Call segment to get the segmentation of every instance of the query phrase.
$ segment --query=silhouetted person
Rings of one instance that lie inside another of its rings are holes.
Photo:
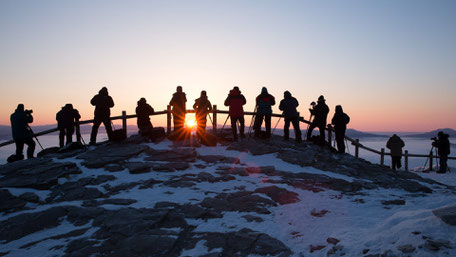
[[[173,119],[174,127],[174,131],[178,131],[182,129],[183,129],[185,121],[186,109],[186,104],[187,100],[186,98],[186,94],[182,92],[182,87],[178,86],[169,104],[172,108]]]
[[[153,126],[150,120],[150,115],[154,114],[154,109],[147,103],[145,98],[141,98],[137,103],[136,111],[137,119],[137,124],[139,131],[140,134],[144,136],[151,136]]]
[[[325,104],[325,100],[323,95],[321,95],[318,99],[318,101],[316,105],[315,105],[313,109],[309,109],[311,113],[314,117],[313,121],[311,123],[307,132],[307,141],[310,141],[311,139],[312,132],[315,127],[318,127],[320,132],[320,143],[323,143],[325,140],[325,129],[327,122],[327,116],[329,112],[329,107]]]
[[[240,125],[240,137],[243,138],[245,137],[244,132],[245,125],[243,105],[247,104],[244,96],[241,92],[238,87],[234,87],[229,93],[224,103],[225,106],[229,106],[229,113],[231,124],[232,131],[234,140],[237,140],[237,129],[236,122],[239,121]]]
[[[27,154],[27,158],[33,158],[34,151],[35,147],[35,143],[33,139],[33,134],[30,129],[28,124],[33,122],[32,110],[25,110],[23,104],[18,104],[17,108],[13,114],[12,113],[10,117],[12,132],[12,136],[15,142],[16,146],[16,159],[21,160],[24,158],[23,153],[24,144],[28,145]]]
[[[285,140],[289,140],[289,132],[290,122],[292,123],[295,133],[295,141],[297,142],[301,142],[301,132],[299,126],[299,114],[296,108],[300,105],[299,104],[296,98],[292,97],[291,93],[289,91],[285,91],[284,94],[284,99],[280,101],[279,109],[284,112],[283,113],[285,122],[284,127],[284,138]]]
[[[402,167],[401,162],[402,153],[402,149],[405,145],[405,144],[401,138],[395,134],[393,134],[388,140],[386,145],[389,150],[390,148],[390,152],[392,161],[392,169],[394,170],[399,169]]]
[[[56,114],[57,126],[60,132],[59,133],[59,146],[62,147],[64,146],[64,140],[66,135],[66,143],[67,145],[71,143],[72,143],[72,136],[75,130],[75,123],[78,122],[81,117],[78,111],[79,110],[73,109],[73,108],[72,104],[67,104]]]
[[[436,172],[441,173],[445,173],[447,170],[447,164],[448,156],[450,153],[450,148],[449,135],[444,133],[442,132],[444,131],[440,131],[439,133],[438,131],[438,137],[436,141],[434,137],[434,142],[431,144],[438,149],[438,153],[440,160],[440,167],[439,171]]]
[[[266,87],[263,87],[260,95],[257,96],[256,101],[257,110],[254,127],[255,132],[254,136],[256,137],[260,137],[261,127],[264,118],[266,130],[266,138],[269,138],[271,135],[271,124],[272,106],[275,105],[275,98],[271,95],[268,92]]]
[[[331,122],[334,126],[335,132],[335,139],[337,143],[338,154],[339,153],[345,153],[345,144],[344,142],[345,138],[345,134],[347,126],[350,120],[350,117],[345,113],[344,113],[341,105],[337,105],[335,108],[335,113],[333,117]]]
[[[114,105],[113,98],[109,96],[107,88],[103,87],[98,94],[94,96],[91,100],[91,105],[95,106],[94,117],[94,121],[91,134],[90,140],[90,144],[94,145],[96,142],[96,138],[99,126],[102,122],[104,125],[109,139],[111,139],[112,131],[111,123],[110,118],[110,110]]]
[[[195,111],[195,116],[197,123],[197,135],[201,137],[205,134],[206,130],[207,115],[208,115],[211,110],[212,112],[212,106],[207,96],[206,91],[201,91],[201,93],[200,98],[196,99],[194,104],[193,107]]]

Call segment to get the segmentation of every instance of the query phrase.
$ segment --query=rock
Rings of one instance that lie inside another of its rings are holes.
[[[211,182],[212,183],[216,181],[215,177],[211,174],[207,172],[202,172],[198,173],[197,177],[200,182],[203,181],[207,182]]]
[[[214,209],[218,211],[228,211],[251,212],[256,212],[262,214],[269,214],[270,212],[265,206],[276,206],[275,202],[257,195],[253,195],[253,192],[243,191],[232,193],[221,193],[213,198],[205,198],[200,204],[202,207]]]
[[[60,218],[67,214],[67,210],[63,207],[54,207],[44,211],[32,213],[28,213],[17,215],[0,222],[0,241],[4,240],[8,242],[19,239],[25,236],[42,230],[51,228],[56,227],[60,224],[61,220]]]
[[[49,159],[41,158],[34,158],[8,164],[2,166],[1,172],[4,176],[0,178],[0,187],[31,188],[42,190],[46,190],[57,184],[59,178],[73,174],[80,174],[81,172],[74,163],[64,162],[60,162],[56,163]]]
[[[415,251],[416,248],[412,245],[411,244],[407,244],[405,245],[401,245],[396,248],[403,253],[410,253],[414,251]]]
[[[171,150],[156,150],[149,148],[144,152],[150,157],[145,158],[145,160],[150,161],[167,161],[171,162],[175,161],[180,162],[194,162],[196,158],[197,154],[195,149],[193,148],[178,148]]]
[[[255,191],[256,193],[260,193],[268,195],[273,201],[282,205],[285,204],[295,203],[299,201],[298,194],[294,192],[289,191],[283,188],[280,188],[276,186],[267,186],[269,187],[264,187],[256,189]]]
[[[449,206],[436,209],[432,211],[434,215],[441,219],[441,220],[447,224],[455,226],[456,224],[456,205],[452,205],[454,206]]]
[[[405,200],[383,200],[380,202],[384,205],[405,205]]]
[[[58,152],[60,148],[58,147],[50,147],[48,148],[47,148],[37,153],[37,157],[43,157],[48,155],[52,155],[55,156]]]
[[[327,238],[327,243],[335,245],[337,245],[338,241],[339,242],[341,241],[337,239],[332,237]]]
[[[312,244],[308,247],[310,248],[310,252],[313,253],[314,251],[318,251],[326,247],[325,245],[312,245]]]
[[[435,240],[427,239],[424,245],[425,248],[434,251],[438,251],[442,248],[445,248],[452,249],[451,242],[447,240]]]
[[[110,172],[115,172],[122,171],[124,168],[123,169],[122,165],[114,163],[109,163],[104,166],[104,169]]]
[[[264,221],[261,217],[255,216],[249,214],[247,215],[242,216],[243,218],[249,222],[262,222]]]
[[[97,201],[97,200],[84,201],[82,205],[82,206],[87,207],[97,207],[105,204],[120,205],[129,205],[137,202],[137,200],[133,199],[125,199],[116,198],[112,199],[106,199]]]
[[[329,251],[328,249],[327,256],[329,256],[333,255],[338,254],[338,256],[341,256],[346,254],[342,252],[342,251],[344,247],[341,245],[337,245],[333,246]]]
[[[0,192],[0,200],[1,198],[0,205],[0,212],[4,212],[4,211],[8,212],[18,210],[24,208],[27,202],[26,200],[19,198],[9,193],[9,191],[5,189],[1,189]]]
[[[116,163],[120,163],[133,157],[138,155],[143,152],[151,148],[144,145],[128,144],[108,144],[99,146],[92,150],[79,155],[77,158],[85,160],[81,163],[85,166],[89,168],[101,168],[108,164]]]
[[[207,155],[205,156],[198,156],[198,159],[200,159],[205,162],[210,163],[222,163],[239,164],[240,162],[241,161],[237,158],[230,157],[219,155]]]
[[[311,211],[311,215],[315,217],[323,217],[325,214],[329,212],[330,211],[325,210],[317,211],[314,209]]]
[[[29,192],[25,192],[27,193],[24,193],[20,195],[19,194],[19,198],[25,201],[30,202],[37,203],[41,200],[40,199],[35,193]],[[3,199],[1,196],[0,199]]]
[[[128,162],[123,164],[123,166],[129,170],[130,174],[137,174],[150,172],[150,171],[153,166],[152,164],[145,162]]]

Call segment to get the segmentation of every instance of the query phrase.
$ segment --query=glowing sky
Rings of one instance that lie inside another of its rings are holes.
[[[210,101],[221,108],[228,92],[234,86],[239,86],[247,100],[246,110],[253,110],[255,97],[265,85],[279,102],[285,90],[289,90],[300,102],[299,112],[307,119],[309,103],[323,93],[331,110],[329,117],[333,117],[334,105],[341,104],[352,120],[348,127],[370,131],[423,131],[447,127],[456,128],[456,1],[405,0],[351,1],[190,1],[29,1],[1,0],[0,5],[0,124],[9,125],[9,117],[18,103],[24,103],[27,109],[34,109],[35,125],[55,123],[55,113],[66,103],[72,103],[81,113],[83,119],[93,119],[93,108],[89,102],[102,86],[107,86],[115,102],[112,114],[119,115],[123,109],[132,114],[140,97],[145,97],[156,110],[164,110],[177,85],[182,85],[191,106],[202,90],[206,90]],[[155,125],[164,125],[164,117],[152,119]],[[276,105],[273,112],[280,113]]]

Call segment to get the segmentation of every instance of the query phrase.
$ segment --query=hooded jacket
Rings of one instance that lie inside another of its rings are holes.
[[[284,94],[284,99],[280,101],[279,109],[284,112],[283,113],[284,117],[288,119],[297,118],[299,115],[296,108],[300,105],[299,104],[296,98],[292,97],[291,93],[287,91]]]
[[[335,113],[333,117],[331,122],[334,126],[335,130],[345,130],[347,126],[347,125],[350,121],[350,117],[345,113],[343,111],[342,106],[338,105],[337,107],[336,105]]]
[[[195,111],[195,115],[197,119],[200,119],[205,120],[208,113],[212,110],[212,106],[206,95],[201,95],[201,97],[195,100],[193,107]]]
[[[56,118],[58,127],[58,129],[71,128],[75,126],[75,121],[80,119],[81,117],[78,111],[79,110],[73,109],[72,105],[71,104],[67,104],[56,114]]]
[[[136,111],[137,117],[137,124],[139,129],[150,126],[151,124],[149,115],[154,114],[154,109],[145,101],[141,101],[141,100],[136,103],[138,104],[135,111]]]
[[[257,108],[257,114],[260,115],[268,115],[272,114],[272,106],[275,105],[275,98],[271,95],[270,95],[265,87],[263,87],[262,90],[261,94],[257,96],[256,100]]]
[[[317,105],[311,110],[311,112],[315,117],[313,123],[317,125],[318,126],[324,127],[326,126],[327,116],[329,112],[329,107],[326,105],[324,100],[320,100],[322,101],[318,101]]]
[[[444,133],[438,135],[438,139],[434,144],[433,142],[433,146],[437,147],[439,156],[440,155],[444,155],[448,156],[450,153],[450,148],[449,135]]]
[[[247,104],[246,103],[246,100],[244,96],[245,95],[242,95],[240,90],[232,89],[234,90],[230,90],[230,92],[224,103],[225,106],[229,106],[229,113],[230,117],[235,118],[242,117],[244,114],[243,105]]]
[[[394,134],[395,135],[391,136],[387,142],[387,148],[390,149],[391,153],[391,156],[401,156],[402,154],[402,149],[405,145],[405,144],[402,139],[398,136]]]
[[[171,104],[173,113],[184,113],[185,115],[186,109],[186,104],[187,100],[186,98],[186,94],[182,92],[175,92],[169,104],[170,106]]]
[[[33,136],[31,132],[28,127],[28,124],[33,122],[33,118],[31,114],[25,112],[23,106],[22,108],[18,107],[15,111],[10,117],[12,133],[12,136],[14,140],[20,140],[32,137]]]
[[[96,107],[94,113],[95,117],[110,117],[110,108],[114,107],[114,103],[112,97],[108,95],[108,91],[105,87],[100,90],[98,94],[94,96],[91,100],[91,104]]]

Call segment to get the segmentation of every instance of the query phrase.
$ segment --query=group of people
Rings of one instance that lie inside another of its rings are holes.
[[[433,142],[432,143],[432,147],[437,149],[437,154],[438,152],[440,166],[439,167],[438,173],[445,173],[448,169],[447,163],[448,157],[450,153],[450,148],[449,135],[444,133],[443,131],[439,131],[437,137],[432,138]],[[405,145],[404,141],[396,134],[393,134],[388,140],[386,145],[389,150],[390,148],[390,153],[392,162],[391,166],[393,170],[400,169],[402,166],[401,161],[402,155],[402,149]]]
[[[32,110],[26,110],[23,104],[19,104],[10,118],[13,138],[16,144],[16,151],[15,160],[24,159],[23,150],[25,143],[28,147],[27,152],[27,158],[33,157],[35,147],[34,136],[29,124],[33,122]],[[103,122],[109,141],[114,137],[110,118],[110,108],[114,107],[114,102],[105,86],[89,102],[95,107],[93,124],[90,137],[90,145],[96,144],[96,139],[99,127]],[[271,138],[271,128],[272,108],[276,103],[274,96],[268,93],[267,87],[263,87],[260,94],[256,98],[255,116],[252,120],[253,124],[254,138]],[[310,115],[310,123],[307,130],[306,140],[321,144],[325,144],[325,129],[327,125],[327,116],[329,112],[329,108],[323,95],[321,95],[316,102],[311,102]],[[237,123],[239,123],[239,136],[245,139],[245,123],[243,106],[248,102],[236,85],[229,93],[223,104],[229,108],[233,139],[238,141],[238,128]],[[289,91],[285,91],[279,106],[284,118],[284,140],[289,140],[289,128],[292,123],[295,134],[295,141],[298,143],[302,141],[301,131],[299,127],[300,115],[297,109],[299,102]],[[76,125],[81,117],[77,109],[73,108],[72,104],[66,104],[56,115],[57,125],[59,132],[59,147],[71,144]],[[171,107],[174,126],[174,133],[181,133],[185,127],[186,105],[187,99],[182,87],[178,86],[169,103]],[[205,137],[206,131],[207,116],[212,110],[212,105],[208,98],[206,91],[201,91],[200,97],[196,99],[193,106],[197,125],[196,133],[199,138]],[[337,150],[340,154],[345,152],[345,132],[350,118],[343,110],[341,105],[337,105],[329,127],[334,126]],[[151,136],[153,126],[150,120],[150,115],[154,114],[154,110],[147,102],[145,98],[141,98],[137,103],[136,111],[139,133],[144,136]],[[447,133],[439,132],[432,145],[437,148],[440,158],[440,172],[445,172],[447,168],[447,160],[450,153],[450,146]],[[405,145],[402,139],[395,134],[387,141],[387,148],[391,149],[392,169],[401,168],[402,149]],[[311,136],[315,128],[319,129],[319,136]],[[79,131],[76,131],[77,140],[80,144],[81,137]],[[261,129],[264,120],[265,126],[265,133]]]

